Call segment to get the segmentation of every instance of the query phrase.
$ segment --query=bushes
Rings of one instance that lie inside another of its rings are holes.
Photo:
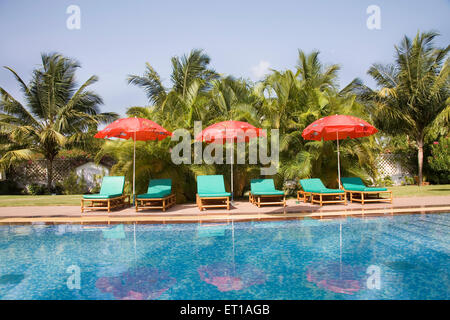
[[[27,193],[31,195],[43,195],[50,194],[46,185],[45,185],[34,183],[27,185],[26,188]]]
[[[78,177],[78,176],[75,171],[71,171],[68,177],[64,179],[62,183],[58,184],[58,185],[62,190],[62,194],[67,194],[65,195],[74,194],[82,194],[86,192],[88,188],[87,189],[87,184],[83,173],[85,172],[82,172],[81,177]]]
[[[3,180],[5,181],[0,181],[0,194],[5,195],[14,195],[21,194],[23,190],[19,187],[16,181],[8,180]]]

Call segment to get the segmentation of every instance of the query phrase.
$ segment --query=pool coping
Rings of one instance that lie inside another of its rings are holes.
[[[370,208],[351,208],[343,210],[330,209],[328,210],[306,210],[298,212],[290,212],[287,210],[280,212],[264,212],[216,213],[200,212],[197,214],[183,214],[179,215],[173,214],[169,215],[161,212],[153,214],[120,215],[120,213],[114,212],[107,214],[88,214],[77,216],[66,216],[62,215],[52,216],[32,216],[28,217],[6,216],[0,216],[0,225],[51,224],[49,225],[68,224],[94,225],[103,224],[161,224],[194,223],[211,223],[262,221],[301,220],[310,218],[315,219],[331,219],[351,217],[364,218],[410,214],[450,213],[450,204],[444,204],[442,205],[404,206],[400,207]]]

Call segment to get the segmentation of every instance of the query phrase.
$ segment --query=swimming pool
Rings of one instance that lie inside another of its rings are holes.
[[[355,218],[327,220],[302,220],[275,222],[247,222],[223,224],[123,225],[108,226],[50,225],[0,226],[0,299],[448,299],[450,290],[449,268],[450,264],[450,214],[418,214],[414,215],[388,216],[367,219]]]

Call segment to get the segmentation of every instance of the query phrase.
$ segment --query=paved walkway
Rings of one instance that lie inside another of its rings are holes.
[[[157,210],[150,210],[135,212],[134,208],[118,209],[108,214],[104,211],[87,212],[82,215],[78,206],[52,206],[30,207],[0,207],[0,224],[44,222],[49,223],[163,223],[190,222],[208,222],[238,220],[242,221],[259,220],[301,219],[305,217],[337,217],[351,215],[374,215],[433,212],[450,212],[450,196],[443,196],[404,198],[395,198],[392,204],[385,202],[363,204],[354,203],[318,206],[296,201],[292,199],[287,201],[288,206],[284,208],[277,206],[266,206],[259,208],[246,201],[237,201],[228,212],[226,209],[208,209],[200,212],[195,204],[185,204],[177,205],[164,212]]]

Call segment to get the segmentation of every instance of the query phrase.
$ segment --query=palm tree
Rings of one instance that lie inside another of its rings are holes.
[[[395,46],[396,59],[394,63],[386,65],[378,64],[372,65],[368,72],[376,82],[379,90],[373,90],[367,87],[362,87],[361,96],[364,100],[370,102],[370,111],[378,128],[389,134],[406,134],[416,142],[419,184],[420,186],[422,182],[424,144],[427,138],[435,134],[438,127],[448,124],[450,112],[449,85],[449,61],[447,57],[450,47],[438,48],[434,46],[433,41],[439,33],[433,32],[418,33],[413,40],[405,36],[399,46]]]
[[[47,188],[51,189],[53,181],[53,162],[59,151],[65,147],[80,145],[90,137],[91,133],[95,132],[99,123],[107,123],[117,118],[116,113],[100,113],[98,109],[103,100],[94,92],[87,90],[87,87],[98,80],[96,76],[92,76],[78,88],[75,81],[75,72],[80,66],[77,62],[54,52],[53,54],[42,54],[42,67],[34,70],[30,81],[27,85],[12,68],[6,67],[15,77],[24,95],[24,105],[13,97],[4,89],[0,87],[0,135],[8,138],[7,142],[1,143],[1,151],[0,166],[7,167],[18,161],[30,159],[37,155],[42,155],[47,161]]]
[[[149,101],[151,110],[145,111],[140,107],[136,107],[129,110],[129,113],[142,115],[151,113],[153,120],[163,125],[167,124],[169,129],[178,125],[184,127],[188,127],[192,126],[194,120],[200,120],[204,114],[203,109],[206,107],[205,92],[211,88],[212,81],[220,77],[213,69],[209,68],[210,58],[202,50],[194,49],[187,55],[172,58],[171,88],[165,88],[159,75],[149,63],[146,64],[146,69],[143,76],[135,75],[129,75],[127,79],[129,84],[136,85],[144,90]]]

